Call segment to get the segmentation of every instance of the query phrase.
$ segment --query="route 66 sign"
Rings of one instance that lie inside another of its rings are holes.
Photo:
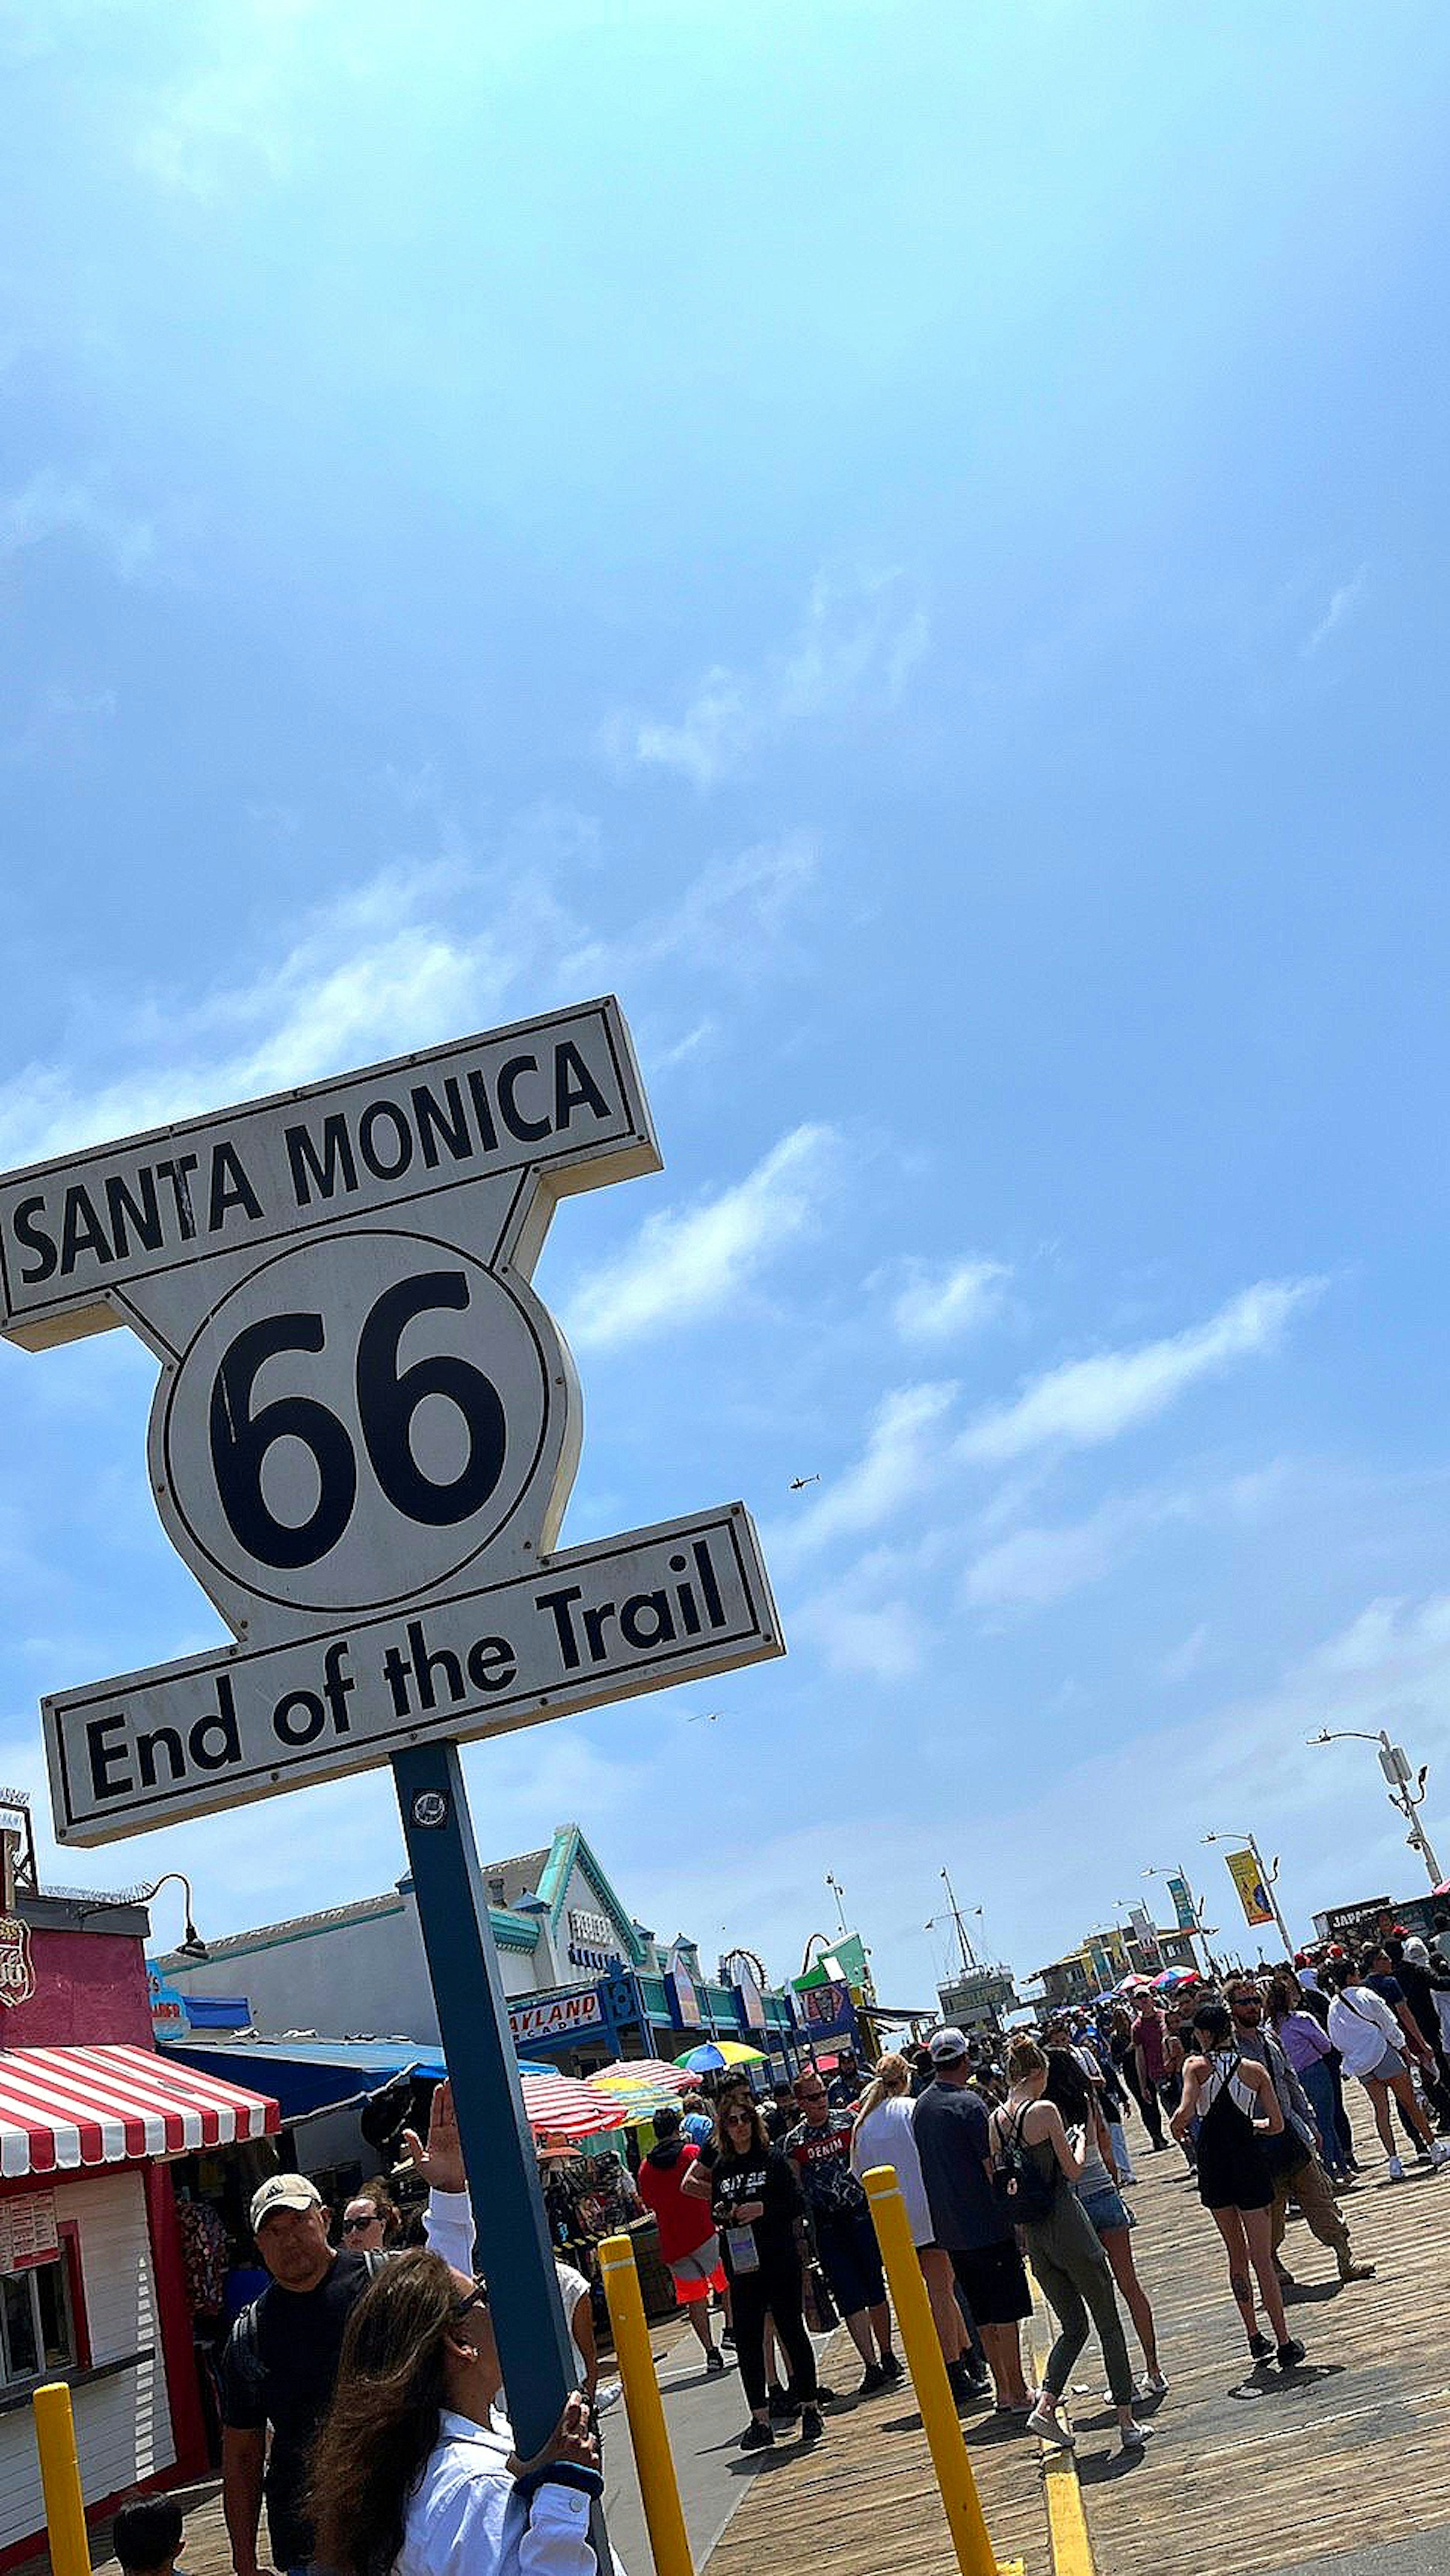
[[[530,1281],[559,1197],[659,1168],[660,1160],[623,1017],[612,998],[0,1178],[0,1333],[32,1349],[124,1323],[140,1333],[161,1364],[147,1442],[151,1485],[163,1526],[237,1639],[229,1649],[48,1697],[43,1712],[59,1840],[93,1843],[381,1760],[424,1734],[482,1735],[784,1651],[752,1524],[742,1505],[551,1555],[579,1456],[579,1387],[564,1338]]]

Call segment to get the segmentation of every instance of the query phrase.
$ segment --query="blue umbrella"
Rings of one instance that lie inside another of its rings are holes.
[[[701,2074],[721,2071],[729,2067],[762,2064],[766,2062],[763,2053],[740,2042],[727,2041],[722,2048],[713,2041],[701,2044],[675,2061],[693,2073]]]

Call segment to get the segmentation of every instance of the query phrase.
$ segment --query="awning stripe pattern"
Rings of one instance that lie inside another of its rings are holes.
[[[139,2047],[118,2045],[0,2050],[0,2175],[7,2178],[78,2170],[149,2157],[166,2157],[265,2135],[280,2126],[277,2103]]]
[[[615,2110],[585,2083],[561,2076],[523,2076],[520,2081],[525,2111],[531,2128],[537,2134],[576,2136],[604,2134],[625,2124],[622,2110]]]

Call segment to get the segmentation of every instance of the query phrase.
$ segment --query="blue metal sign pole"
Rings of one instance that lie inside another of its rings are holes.
[[[525,2116],[508,2016],[456,1743],[433,1741],[406,1748],[391,1758],[477,2232],[477,2256],[485,2276],[516,2451],[530,2458],[547,2442],[577,2384],[572,2338],[564,2318],[530,2131]]]

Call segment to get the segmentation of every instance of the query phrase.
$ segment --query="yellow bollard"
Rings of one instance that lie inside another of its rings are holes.
[[[75,2439],[70,2391],[65,2383],[49,2383],[35,2390],[32,2402],[43,2489],[52,2576],[93,2576]]]
[[[600,2241],[598,2253],[656,2576],[693,2576],[691,2553],[644,2312],[632,2238],[622,2232]]]
[[[917,2253],[893,2168],[877,2167],[865,2172],[864,2179],[899,2327],[961,2576],[998,2576],[998,2566],[985,2523]]]

